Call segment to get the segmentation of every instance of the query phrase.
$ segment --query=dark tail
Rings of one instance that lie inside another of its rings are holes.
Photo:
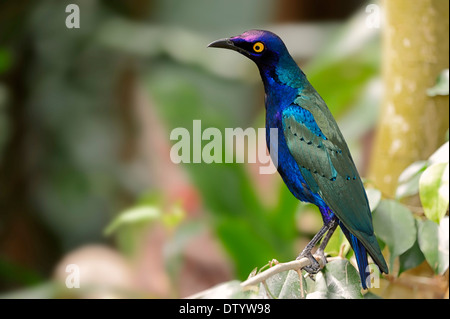
[[[368,265],[368,258],[366,249],[360,241],[352,234],[348,230],[341,222],[340,226],[350,243],[353,250],[355,254],[359,272],[362,286],[363,289],[367,289],[369,284],[370,289],[370,282],[367,282],[367,277],[370,275]]]

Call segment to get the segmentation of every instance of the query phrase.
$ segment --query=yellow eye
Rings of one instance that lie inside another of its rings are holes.
[[[253,47],[254,52],[259,53],[261,53],[264,49],[265,47],[263,43],[261,42],[256,42]]]

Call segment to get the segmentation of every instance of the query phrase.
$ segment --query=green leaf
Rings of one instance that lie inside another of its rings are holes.
[[[399,263],[400,263],[398,275],[407,270],[410,269],[414,268],[420,265],[425,259],[425,257],[420,249],[418,242],[418,240],[416,240],[412,247],[409,249],[404,253],[399,256]]]
[[[368,292],[364,294],[364,299],[383,299],[383,298],[370,291],[368,291]]]
[[[369,206],[372,212],[374,211],[380,202],[382,196],[381,191],[377,190],[379,189],[370,188],[365,190],[367,191],[366,192],[369,203]]]
[[[449,163],[437,163],[427,168],[420,178],[419,185],[419,190],[420,198],[426,217],[431,220],[437,223],[445,216],[449,203]]]
[[[360,278],[357,270],[353,267],[349,261],[345,259],[333,261],[327,264],[325,268],[320,272],[316,276],[314,292],[308,294],[306,298],[309,299],[362,299]]]
[[[430,164],[441,163],[448,163],[449,161],[449,143],[448,141],[445,143],[437,150],[430,156],[429,160]]]
[[[430,220],[426,220],[420,223],[418,231],[418,240],[420,248],[429,264],[437,274],[443,275],[449,266],[449,218],[446,217],[441,220],[440,226]]]
[[[375,232],[379,238],[383,240],[389,248],[391,257],[390,264],[392,268],[394,259],[405,252],[412,247],[416,239],[416,234],[417,234],[414,217],[409,209],[397,201],[391,200],[382,200],[373,215],[373,223]]]
[[[127,255],[133,255],[137,250],[138,245],[140,244],[145,233],[149,226],[149,223],[156,220],[161,220],[162,215],[160,209],[154,206],[144,205],[139,205],[124,211],[111,221],[109,225],[104,230],[104,235],[108,236],[114,233],[118,248],[123,253]]]
[[[427,95],[433,97],[438,95],[442,95],[444,96],[449,95],[449,69],[444,69],[440,74],[438,78],[435,86],[427,90]]]
[[[312,276],[306,276],[308,277],[304,278],[306,285],[306,291],[307,295],[315,292],[315,285],[316,283],[315,278],[310,277]]]
[[[105,235],[109,235],[116,231],[120,227],[124,225],[128,225],[145,223],[160,218],[161,214],[160,210],[158,208],[149,206],[138,206],[126,210],[120,214],[108,225],[104,231]]]
[[[298,299],[302,298],[301,288],[300,283],[300,278],[297,272],[293,270],[279,273],[269,278],[263,283],[260,284],[260,296],[268,296],[272,298],[281,299]],[[304,289],[306,285],[302,276],[303,284]],[[303,294],[306,295],[306,289]]]
[[[419,180],[421,175],[428,165],[428,161],[418,161],[413,163],[404,170],[400,176],[398,180],[398,186],[396,192],[396,198],[398,199],[410,196],[419,193]]]

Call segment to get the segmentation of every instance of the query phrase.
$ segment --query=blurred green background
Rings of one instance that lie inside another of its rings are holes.
[[[362,176],[367,174],[371,146],[382,99],[380,29],[365,27],[367,2],[359,0],[343,1],[245,0],[212,1],[204,0],[137,0],[23,1],[0,1],[0,294],[7,297],[132,297],[173,298],[184,297],[233,278],[244,280],[253,268],[262,266],[273,258],[283,261],[292,260],[322,224],[315,207],[301,204],[290,194],[277,175],[258,175],[258,164],[173,164],[170,160],[170,132],[179,126],[192,131],[192,120],[202,120],[202,128],[264,127],[263,89],[256,67],[241,55],[205,48],[213,40],[239,34],[248,29],[270,29],[284,39],[290,51],[337,118]],[[65,271],[68,264],[80,265],[82,288],[99,286],[103,289],[61,289],[70,272]],[[66,29],[66,5],[76,3],[80,9],[80,29]]]

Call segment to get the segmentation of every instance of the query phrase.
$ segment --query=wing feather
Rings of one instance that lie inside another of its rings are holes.
[[[301,170],[310,172],[314,181],[304,178],[312,190],[318,188],[318,193],[339,219],[364,245],[370,254],[381,268],[384,268],[385,263],[375,237],[372,224],[372,218],[364,187],[345,141],[334,119],[322,99],[317,94],[316,98],[306,98],[299,96],[294,103],[283,111],[282,118],[284,135],[290,152]]]

